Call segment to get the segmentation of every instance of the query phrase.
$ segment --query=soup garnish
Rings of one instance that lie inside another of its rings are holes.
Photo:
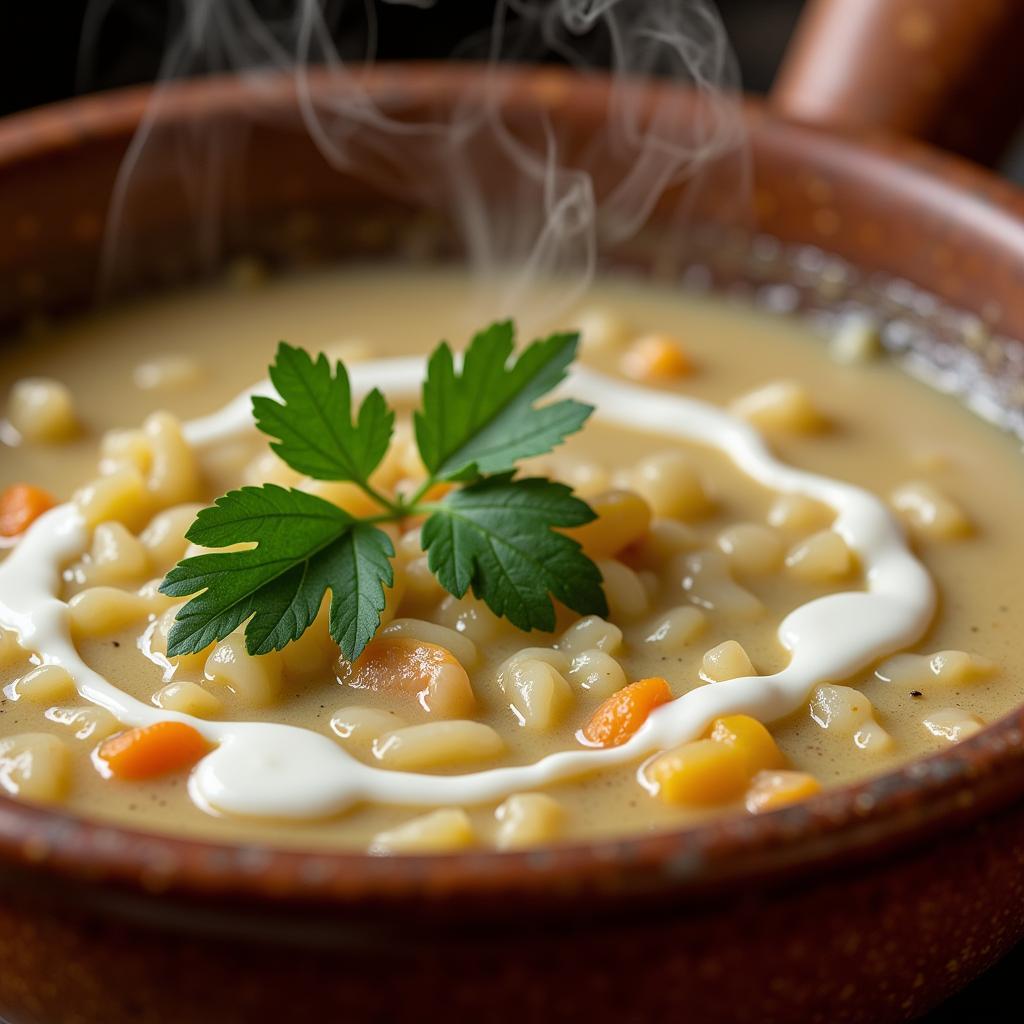
[[[306,351],[281,343],[269,376],[281,401],[260,394],[251,399],[256,426],[275,439],[270,448],[295,472],[320,481],[351,482],[370,500],[368,515],[357,516],[316,495],[270,483],[229,492],[198,514],[185,539],[208,549],[244,545],[242,550],[186,558],[169,572],[159,591],[174,599],[197,594],[177,614],[168,637],[168,657],[199,652],[244,625],[247,653],[264,655],[296,640],[314,623],[327,589],[332,593],[328,626],[345,659],[356,662],[379,628],[387,590],[394,585],[392,540],[381,524],[423,518],[419,536],[431,570],[447,592],[460,599],[470,590],[493,611],[523,630],[555,628],[555,613],[550,594],[581,615],[608,613],[600,571],[575,540],[555,528],[579,527],[595,519],[595,513],[563,484],[537,477],[515,478],[515,465],[523,459],[548,453],[584,425],[593,408],[568,398],[540,407],[533,405],[561,382],[576,352],[578,334],[564,333],[531,343],[510,365],[515,327],[507,320],[475,334],[457,372],[450,347],[443,342],[428,359],[420,409],[414,414],[416,446],[428,473],[414,493],[385,496],[370,481],[390,447],[396,416],[377,387],[366,394],[353,424],[349,375],[341,360],[333,370],[323,353],[314,361]]]

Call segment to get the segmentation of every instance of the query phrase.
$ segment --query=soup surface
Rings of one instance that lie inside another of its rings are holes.
[[[269,481],[304,488],[361,513],[352,485],[314,483],[291,472],[237,416],[185,429],[263,378],[279,339],[342,358],[358,377],[398,379],[389,357],[426,354],[443,337],[459,344],[474,330],[468,282],[455,272],[416,273],[375,269],[274,280],[253,288],[224,287],[147,302],[6,344],[0,382],[9,399],[0,452],[0,489],[27,482],[72,505],[48,513],[31,527],[32,498],[5,496],[6,562],[0,566],[0,785],[25,799],[58,802],[89,816],[180,834],[391,852],[522,846],[678,827],[722,812],[761,813],[932,752],[969,735],[1019,702],[1024,658],[1014,640],[1024,542],[1016,517],[1024,492],[1019,450],[1009,439],[891,367],[866,330],[829,347],[801,322],[622,281],[602,281],[564,323],[527,325],[533,330],[580,326],[584,369],[567,389],[598,408],[584,430],[527,468],[567,482],[599,515],[578,537],[602,570],[610,610],[607,621],[560,611],[556,632],[523,634],[471,597],[447,596],[425,564],[415,522],[394,531],[396,581],[378,638],[354,666],[341,659],[322,614],[307,635],[281,652],[252,659],[237,633],[197,654],[166,657],[166,634],[181,603],[156,592],[161,577],[188,552],[184,534],[199,508],[232,487]],[[133,728],[171,720],[192,724],[202,747],[172,737],[129,770],[116,770],[117,740]],[[395,441],[376,478],[381,490],[408,488],[423,476],[407,421],[401,414]],[[762,434],[777,463],[737,460],[748,423]],[[396,407],[408,409],[418,375],[396,388]],[[785,467],[807,471],[816,483],[796,486]],[[268,730],[234,731],[232,723],[264,723]]]

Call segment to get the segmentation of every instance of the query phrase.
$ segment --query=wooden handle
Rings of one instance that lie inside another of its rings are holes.
[[[986,163],[997,159],[1019,123],[1024,103],[1024,0],[809,0],[773,91],[772,103],[788,117],[846,127],[878,127],[917,137]]]

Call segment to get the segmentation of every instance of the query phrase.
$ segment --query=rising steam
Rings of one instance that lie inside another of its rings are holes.
[[[194,261],[212,272],[224,258],[224,225],[247,161],[259,161],[260,153],[246,149],[245,129],[211,131],[186,122],[167,123],[166,106],[175,83],[188,76],[235,71],[251,92],[253,117],[266,116],[259,99],[270,75],[294,78],[297,115],[328,163],[348,175],[367,178],[383,191],[438,213],[453,227],[492,314],[518,309],[534,283],[560,278],[567,282],[560,301],[568,306],[588,284],[602,253],[635,237],[665,193],[686,182],[691,198],[703,172],[735,175],[736,204],[743,205],[746,170],[736,68],[720,21],[711,0],[497,0],[491,31],[463,43],[455,57],[486,62],[486,74],[451,109],[412,119],[373,100],[363,82],[378,47],[377,4],[308,0],[267,6],[248,0],[179,0],[179,22],[166,48],[153,100],[120,170],[107,226],[103,277],[114,287],[128,275],[138,243],[135,227],[163,188],[174,187],[186,194],[194,225]],[[591,137],[567,145],[563,126],[535,109],[528,120],[506,116],[516,81],[504,73],[510,64],[563,62],[583,73],[607,68],[613,81]],[[83,38],[83,54],[91,53],[115,0],[93,3]],[[686,85],[690,102],[671,96],[652,104],[645,84],[653,75]],[[446,17],[438,8],[423,17]]]

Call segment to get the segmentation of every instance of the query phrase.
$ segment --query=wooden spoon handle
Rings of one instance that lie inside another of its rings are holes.
[[[771,100],[778,110],[794,118],[852,128],[878,127],[917,137],[984,162],[996,160],[1017,127],[1024,107],[1024,0],[809,0],[779,75]]]

